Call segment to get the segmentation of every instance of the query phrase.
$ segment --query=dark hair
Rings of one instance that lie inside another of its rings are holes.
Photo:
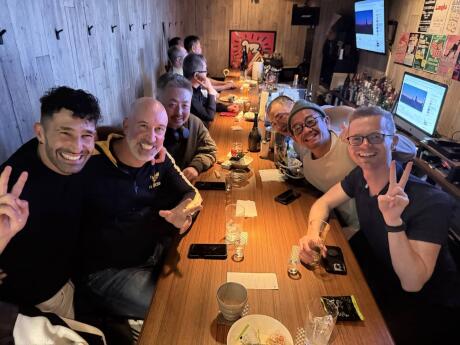
[[[54,113],[58,112],[64,108],[73,112],[72,116],[84,119],[94,122],[96,124],[101,118],[101,113],[97,98],[91,94],[81,89],[76,90],[65,86],[60,86],[49,90],[40,98],[41,106],[41,120],[52,117]]]
[[[200,41],[200,39],[198,36],[190,35],[184,39],[184,48],[188,51],[186,52],[191,52],[192,48],[195,43]]]
[[[386,130],[388,130],[390,134],[394,134],[396,131],[393,115],[389,112],[377,106],[361,106],[353,111],[349,116],[349,126],[351,125],[352,121],[359,118],[376,116],[380,116],[386,120],[385,123]]]
[[[180,45],[181,38],[179,37],[175,37],[171,38],[168,42],[168,47],[172,47],[178,45]]]
[[[202,68],[202,64],[207,62],[203,55],[199,54],[189,53],[185,58],[183,62],[183,73],[185,78],[189,79],[189,80],[193,78],[194,73],[198,71]]]
[[[183,76],[176,73],[165,73],[158,79],[157,84],[157,90],[156,95],[159,100],[166,88],[170,87],[177,88],[181,88],[187,90],[192,94],[192,85],[190,81]]]

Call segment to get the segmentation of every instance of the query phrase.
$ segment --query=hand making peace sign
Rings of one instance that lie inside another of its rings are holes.
[[[413,163],[409,162],[406,166],[399,182],[397,181],[396,170],[396,165],[395,161],[392,161],[390,166],[389,181],[389,186],[386,195],[378,195],[378,205],[386,224],[390,226],[396,226],[401,225],[401,220],[400,216],[409,203],[409,199],[404,189],[409,178]]]
[[[11,238],[25,226],[29,215],[29,209],[28,202],[20,199],[19,198],[28,177],[28,173],[23,171],[9,194],[8,191],[8,184],[12,169],[10,166],[6,166],[0,176],[0,253],[1,253]]]

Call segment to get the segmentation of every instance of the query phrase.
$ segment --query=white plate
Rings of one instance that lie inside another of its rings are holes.
[[[275,332],[280,334],[284,336],[286,341],[284,345],[293,345],[293,340],[291,335],[286,327],[282,323],[275,319],[269,316],[256,314],[252,314],[244,317],[235,322],[230,329],[227,336],[227,345],[241,345],[241,343],[238,338],[237,338],[246,326],[247,325],[260,332],[260,340],[264,345],[267,339]]]

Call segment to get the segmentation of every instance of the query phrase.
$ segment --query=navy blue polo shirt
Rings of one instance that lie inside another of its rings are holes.
[[[439,244],[441,248],[433,275],[418,295],[432,302],[450,305],[460,305],[460,297],[458,293],[459,284],[458,273],[454,262],[447,247],[448,230],[453,204],[450,196],[427,183],[410,174],[405,190],[410,200],[409,204],[402,213],[401,217],[406,224],[406,234],[409,239]],[[377,195],[371,197],[361,167],[356,167],[341,183],[342,188],[350,198],[355,198],[360,227],[376,257],[380,262],[389,279],[400,285],[399,280],[392,266],[387,233],[383,217],[378,207]],[[402,167],[397,165],[398,180],[402,174]],[[379,194],[385,194],[388,189],[388,184]]]

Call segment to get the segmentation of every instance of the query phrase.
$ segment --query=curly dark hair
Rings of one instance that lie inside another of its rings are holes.
[[[101,112],[97,98],[91,94],[81,89],[76,90],[65,86],[61,86],[50,89],[45,94],[45,95],[40,98],[41,106],[41,120],[47,119],[52,117],[54,113],[58,112],[63,108],[67,109],[73,112],[73,116],[76,117],[94,122],[97,126],[97,122],[101,119]]]

